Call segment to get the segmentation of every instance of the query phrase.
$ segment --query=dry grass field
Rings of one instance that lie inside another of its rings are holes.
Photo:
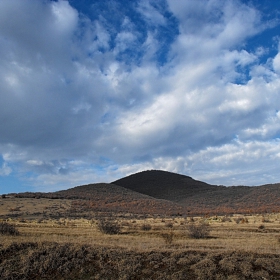
[[[11,198],[0,199],[0,222],[12,225],[18,231],[19,235],[0,234],[0,271],[1,279],[280,279],[280,213],[276,213],[261,215],[243,215],[196,217],[177,217],[154,215],[140,215],[125,213],[101,213],[91,212],[85,217],[75,215],[71,217],[71,201],[64,199],[47,199],[17,198]],[[203,238],[196,238],[190,235],[191,226],[199,230],[201,225],[207,225],[207,232]],[[114,227],[117,226],[117,234],[106,234],[100,230],[100,220]]]

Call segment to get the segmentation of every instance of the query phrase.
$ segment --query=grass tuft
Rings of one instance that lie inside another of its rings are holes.
[[[0,225],[0,234],[5,235],[19,235],[19,231],[16,229],[15,225],[7,223],[8,222],[1,222]]]
[[[102,233],[111,235],[115,235],[120,233],[121,232],[121,228],[119,224],[116,220],[112,220],[103,218],[100,218],[97,224],[98,228]]]
[[[190,238],[201,239],[209,237],[210,231],[210,229],[209,224],[205,223],[201,223],[197,225],[195,224],[190,224],[187,229],[188,229],[188,234]]]

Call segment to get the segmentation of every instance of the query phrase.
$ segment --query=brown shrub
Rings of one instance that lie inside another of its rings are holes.
[[[266,227],[262,224],[257,228],[260,229],[264,229]]]
[[[236,223],[236,224],[243,223],[241,224],[248,223],[248,219],[245,217],[239,217],[234,219]]]
[[[236,269],[236,260],[233,259],[229,257],[227,257],[223,259],[219,262],[220,267],[228,274],[233,274]]]
[[[253,266],[262,267],[262,270],[266,270],[269,274],[274,274],[279,276],[280,278],[280,264],[279,259],[273,259],[264,257],[260,257],[256,259]]]
[[[171,231],[167,233],[162,233],[162,235],[161,235],[164,240],[166,244],[171,245],[173,243],[175,235],[174,234],[173,230],[169,230]]]
[[[241,223],[249,223],[248,219],[245,217],[241,220]]]
[[[189,222],[192,222],[190,223],[195,222],[194,218],[192,217],[190,217]]]
[[[102,218],[101,217],[98,221],[97,226],[98,228],[102,233],[112,235],[119,234],[121,230],[121,228],[118,222],[119,221],[113,220]]]
[[[168,222],[165,226],[168,228],[173,228],[173,223],[172,222]]]
[[[141,230],[146,231],[150,231],[152,228],[153,227],[149,224],[146,223],[141,226]]]
[[[266,217],[262,217],[262,223],[269,223],[271,221]]]
[[[191,266],[198,278],[196,279],[216,279],[215,274],[215,273],[217,269],[216,264],[212,261],[214,260],[208,259],[207,258],[202,260],[196,264]]]
[[[1,222],[0,225],[0,234],[5,235],[19,235],[19,231],[16,229],[15,225],[4,222]]]
[[[215,253],[207,251],[184,250],[180,251],[176,250],[154,251],[138,251],[126,250],[122,248],[109,248],[105,247],[76,244],[48,242],[33,243],[13,243],[8,246],[0,246],[0,270],[1,280],[19,279],[24,280],[55,279],[60,280],[67,279],[71,280],[82,279],[168,279],[177,279],[192,280],[197,279],[204,280],[222,280],[269,279],[273,280],[280,279],[280,266],[278,254],[258,254],[251,252],[234,251]]]
[[[249,277],[253,275],[253,266],[250,262],[250,260],[245,260],[240,263],[240,267],[239,267],[242,273],[242,275],[243,275],[249,278]]]
[[[197,239],[205,238],[209,237],[210,231],[210,229],[209,224],[205,223],[201,223],[197,225],[195,224],[190,224],[187,228],[189,237]]]
[[[222,216],[221,222],[232,222],[232,221],[229,217],[225,216],[223,218]]]

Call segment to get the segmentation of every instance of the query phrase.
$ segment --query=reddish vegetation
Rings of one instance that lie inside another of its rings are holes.
[[[191,177],[163,171],[151,170],[137,173],[113,182],[114,184],[154,197],[176,202],[184,208],[184,212],[195,214],[218,214],[241,213],[253,213],[276,212],[280,212],[280,184],[268,185],[260,186],[256,187],[238,186],[229,187],[212,185],[192,179]]]
[[[183,212],[183,208],[182,206],[170,201],[158,199],[142,194],[133,191],[122,187],[111,184],[99,183],[101,184],[90,184],[52,193],[24,193],[16,194],[16,196],[21,198],[26,197],[60,199],[58,198],[68,199],[72,199],[71,207],[70,211],[74,214],[83,214],[83,212],[91,211],[114,212],[122,212],[136,214],[159,214],[176,215]]]

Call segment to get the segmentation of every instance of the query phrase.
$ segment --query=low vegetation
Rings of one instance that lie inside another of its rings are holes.
[[[8,222],[0,222],[0,234],[3,235],[19,235],[19,231],[16,229],[15,225],[7,223]]]
[[[210,233],[210,228],[208,223],[203,222],[197,225],[192,223],[188,226],[188,231],[189,237],[193,238],[198,239],[208,238]]]
[[[141,227],[142,230],[146,231],[150,231],[152,228],[153,227],[149,224],[148,223],[144,223]]]
[[[225,252],[197,251],[176,250],[140,251],[136,252],[117,248],[104,248],[96,246],[82,245],[78,245],[67,243],[63,244],[54,242],[44,242],[42,243],[31,242],[27,243],[14,243],[4,248],[0,249],[0,271],[1,279],[55,279],[59,280],[66,279],[110,279],[114,280],[119,279],[179,279],[190,280],[199,279],[204,280],[213,279],[279,279],[280,275],[279,256],[271,254],[254,254],[242,251]]]
[[[280,213],[245,214],[201,215],[171,215],[139,213],[103,211],[98,211],[86,206],[93,202],[88,200],[37,198],[16,198],[8,196],[0,200],[0,280],[17,279],[150,279],[208,279],[225,279],[229,280],[250,279],[280,279]]]
[[[121,232],[121,228],[118,222],[118,221],[110,219],[103,218],[99,218],[98,222],[97,223],[98,228],[102,233],[112,235],[119,234]]]
[[[163,233],[161,235],[163,239],[167,245],[171,245],[175,239],[175,235],[173,230],[169,230],[171,231]]]

